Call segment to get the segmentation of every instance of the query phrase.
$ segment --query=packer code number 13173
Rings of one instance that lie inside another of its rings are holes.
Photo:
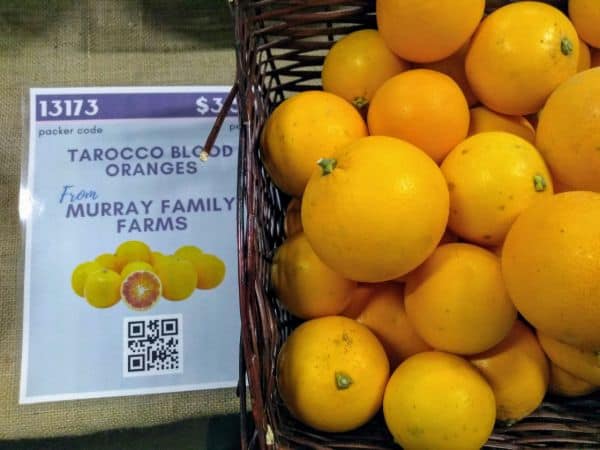
[[[41,117],[77,117],[82,115],[89,116],[95,116],[99,111],[97,99],[57,99],[48,101],[44,100],[39,100],[39,111]]]

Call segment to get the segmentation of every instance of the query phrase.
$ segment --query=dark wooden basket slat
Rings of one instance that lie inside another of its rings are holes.
[[[237,48],[237,83],[241,126],[240,139],[238,192],[238,228],[241,335],[241,377],[247,374],[255,431],[247,435],[244,421],[242,448],[262,448],[363,449],[380,450],[396,448],[380,414],[365,426],[352,432],[337,434],[320,433],[297,422],[286,410],[277,392],[275,363],[280,346],[290,332],[299,322],[280,307],[270,287],[269,266],[274,250],[283,240],[283,215],[289,199],[272,185],[261,163],[258,149],[261,129],[270,112],[287,96],[295,92],[320,88],[320,70],[326,50],[340,37],[361,28],[375,28],[374,0],[234,0],[232,4]],[[518,424],[508,427],[499,423],[485,448],[493,449],[552,448],[600,448],[600,396],[596,395],[580,400],[565,400],[549,396],[540,409]],[[486,8],[488,13],[512,0],[488,0]],[[566,11],[567,0],[546,0],[550,3]],[[246,386],[242,378],[238,387],[245,407]]]

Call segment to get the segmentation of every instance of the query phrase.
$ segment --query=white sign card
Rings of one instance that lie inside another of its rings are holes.
[[[203,144],[228,93],[228,86],[190,86],[182,87],[55,88],[30,90],[29,147],[20,196],[20,212],[25,232],[23,326],[20,402],[25,403],[182,391],[234,386],[237,382],[239,331],[236,224],[236,195],[239,125],[234,109],[228,113],[210,157],[203,154]]]

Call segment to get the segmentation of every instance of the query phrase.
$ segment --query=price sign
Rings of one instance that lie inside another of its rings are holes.
[[[202,148],[231,88],[225,86],[197,87],[33,89],[30,100],[30,148],[20,210],[25,227],[23,342],[20,403],[27,403],[227,387],[236,385],[239,326],[237,274],[236,219],[238,120],[235,105],[229,110],[210,156]]]

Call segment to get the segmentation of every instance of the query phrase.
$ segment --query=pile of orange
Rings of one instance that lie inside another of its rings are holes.
[[[203,252],[200,248],[192,245],[181,246],[171,255],[152,250],[144,241],[128,240],[119,244],[114,253],[102,253],[93,260],[76,265],[71,275],[71,286],[75,294],[86,299],[91,306],[98,308],[108,308],[114,306],[122,299],[129,308],[138,311],[145,311],[155,306],[161,296],[170,301],[178,301],[187,299],[198,289],[212,289],[220,285],[224,278],[226,268],[224,262],[215,255]]]
[[[541,1],[512,2],[484,16],[484,0],[377,0],[377,30],[356,31],[335,43],[326,57],[322,73],[323,90],[299,93],[282,102],[267,120],[261,136],[261,157],[273,182],[292,198],[285,221],[286,241],[276,250],[270,278],[282,307],[306,321],[291,333],[280,352],[277,369],[279,393],[296,419],[320,431],[343,432],[361,426],[381,410],[394,440],[405,448],[478,449],[486,442],[497,420],[515,423],[538,409],[548,390],[564,396],[587,395],[600,385],[600,73],[600,29],[600,1],[569,0],[569,15]]]

